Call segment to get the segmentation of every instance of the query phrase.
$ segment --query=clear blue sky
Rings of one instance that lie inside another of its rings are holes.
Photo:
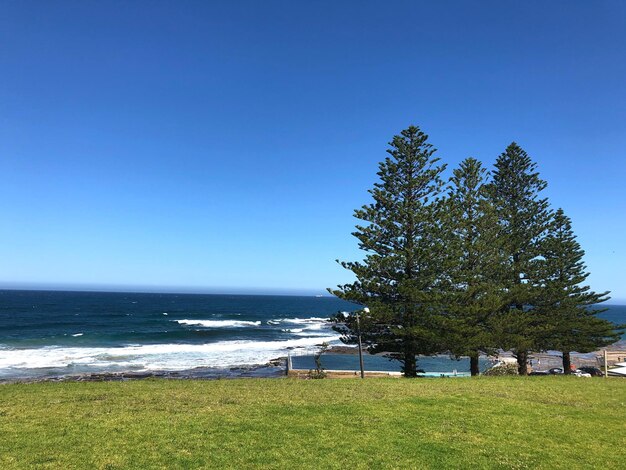
[[[626,3],[621,1],[487,2],[293,2],[289,1],[157,2],[37,2],[4,0],[0,4],[0,277],[2,286],[134,286],[224,290],[317,291],[351,279],[333,260],[358,258],[351,211],[365,202],[390,137],[411,123],[421,126],[450,166],[471,155],[489,165],[513,139],[528,151],[549,183],[547,195],[572,218],[597,290],[612,290],[616,300],[626,300]]]

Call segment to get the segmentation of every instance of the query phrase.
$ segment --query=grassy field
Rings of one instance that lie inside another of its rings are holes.
[[[404,379],[332,380],[254,379],[199,381],[148,380],[127,382],[14,384],[0,386],[0,468],[186,468],[209,467],[244,468],[564,468],[626,468],[626,380],[558,377],[496,378],[470,379]]]

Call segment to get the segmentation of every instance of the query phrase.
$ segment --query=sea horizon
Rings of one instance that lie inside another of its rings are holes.
[[[45,284],[40,285],[34,284],[13,284],[0,282],[0,291],[64,292],[122,293],[133,294],[169,294],[192,295],[218,295],[251,296],[284,296],[305,297],[310,296],[328,298],[337,298],[326,290],[304,289],[296,289],[252,288],[225,288],[217,287],[213,288],[177,287],[126,286],[114,287],[103,285],[63,285],[57,286]],[[626,306],[626,299],[610,299],[598,306]]]
[[[20,283],[0,282],[0,291],[43,291],[66,292],[137,293],[170,294],[227,295],[258,295],[281,296],[319,296],[332,298],[336,297],[324,289],[291,288],[256,287],[205,287],[193,286],[189,287],[179,286],[122,285],[96,284],[60,284],[38,283]]]

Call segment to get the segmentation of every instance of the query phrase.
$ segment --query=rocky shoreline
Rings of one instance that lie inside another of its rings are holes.
[[[178,371],[167,371],[163,370],[145,371],[107,372],[81,374],[58,374],[48,376],[0,379],[0,385],[15,383],[62,382],[92,382],[140,380],[154,378],[160,378],[176,380],[195,379],[211,380],[241,378],[271,378],[284,377],[286,370],[286,357],[281,357],[270,360],[267,364],[255,365],[247,365],[219,368],[201,367]],[[529,357],[529,365],[533,371],[543,371],[562,366],[562,360],[560,355],[555,353],[532,353]],[[576,367],[591,366],[596,367],[600,365],[597,358],[602,355],[602,350],[584,354],[572,353],[572,362]],[[355,355],[359,352],[355,346],[334,345],[330,347],[324,354],[336,354]],[[509,351],[490,358],[495,361],[502,360],[506,362],[514,362],[514,357]],[[626,346],[622,340],[617,345],[622,347]]]
[[[271,378],[285,376],[286,364],[286,358],[276,358],[263,365],[240,366],[221,368],[200,367],[181,371],[143,371],[109,372],[82,374],[55,375],[40,377],[35,377],[0,379],[0,384],[54,382],[87,382],[120,381],[139,380],[155,378],[159,378],[176,380],[197,379],[209,380],[243,378]]]

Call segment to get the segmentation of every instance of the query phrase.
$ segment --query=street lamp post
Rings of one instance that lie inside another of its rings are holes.
[[[360,321],[359,311],[357,311],[356,314],[357,325],[358,339],[359,359],[360,367],[360,374],[362,379],[364,379],[364,368],[362,348],[361,332]],[[366,306],[363,310],[364,313],[368,313],[371,311]]]

